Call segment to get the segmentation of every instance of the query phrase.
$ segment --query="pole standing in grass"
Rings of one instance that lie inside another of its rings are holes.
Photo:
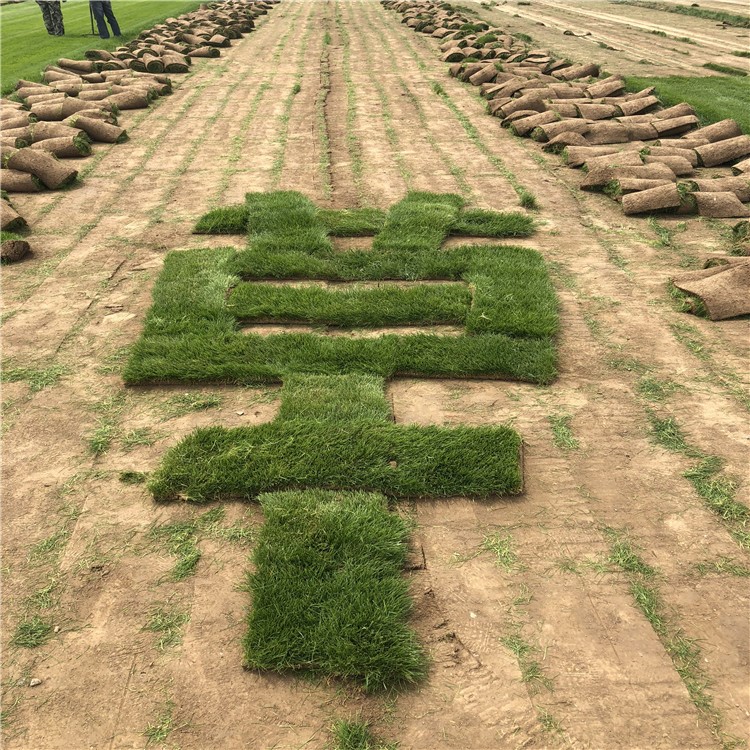
[[[117,37],[121,36],[121,32],[116,18],[113,12],[111,4],[111,0],[90,0],[90,7],[97,24],[100,38],[105,39],[110,37],[105,18],[109,23],[112,29],[112,33]]]
[[[37,3],[42,13],[44,23],[48,34],[55,36],[63,36],[65,33],[60,0],[36,0]]]

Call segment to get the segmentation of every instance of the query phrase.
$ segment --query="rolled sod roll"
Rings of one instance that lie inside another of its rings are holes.
[[[39,84],[34,86],[29,86],[19,87],[14,91],[14,95],[20,99],[25,99],[29,96],[39,95],[53,92],[49,85]]]
[[[10,156],[6,163],[7,168],[29,173],[39,178],[48,189],[58,189],[66,186],[74,182],[78,174],[77,170],[61,163],[48,153],[27,148],[18,150]]]
[[[659,105],[659,100],[654,96],[650,96],[624,101],[618,101],[616,105],[623,116],[630,116],[642,113]]]
[[[27,222],[14,208],[7,200],[0,200],[0,230],[5,231],[17,231],[27,228]]]
[[[171,54],[164,55],[162,59],[167,73],[187,73],[189,69],[188,63],[188,59],[175,53],[169,53]]]
[[[584,165],[586,169],[590,170],[603,167],[620,166],[642,166],[643,162],[639,152],[630,150],[622,150],[613,153],[594,157],[587,159]]]
[[[466,65],[459,75],[458,78],[463,81],[468,82],[469,78],[477,72],[481,71],[486,65],[486,63],[480,62],[476,62]]]
[[[230,47],[231,43],[229,39],[224,36],[220,34],[214,34],[211,38],[207,40],[206,44],[209,46],[218,47]]]
[[[494,81],[497,75],[498,71],[494,63],[485,66],[469,77],[469,81],[472,85],[477,86],[489,82]]]
[[[2,130],[24,127],[34,121],[29,112],[19,112],[12,115],[1,120]]]
[[[2,133],[2,137],[6,139],[21,140],[31,142],[31,125],[25,125],[27,126],[16,128],[3,128]]]
[[[593,145],[603,145],[626,142],[635,139],[637,136],[632,136],[627,127],[621,123],[613,121],[600,121],[591,123],[589,129],[585,134],[588,142]]]
[[[552,75],[560,80],[564,80],[569,81],[577,78],[594,77],[599,76],[599,66],[595,64],[591,63],[590,64],[572,65],[566,68],[554,71]]]
[[[112,53],[106,50],[98,50],[87,50],[85,53],[85,57],[89,60],[97,60],[104,61],[114,59]]]
[[[113,105],[119,110],[141,109],[149,107],[149,98],[147,94],[138,90],[133,90],[111,95],[106,100]]]
[[[750,216],[750,209],[743,205],[742,203],[734,192],[697,192],[693,194],[699,215],[714,218],[744,218]]]
[[[614,197],[635,192],[643,191],[660,186],[672,184],[672,180],[656,179],[650,179],[622,177],[611,181],[605,186],[604,192]]]
[[[691,149],[687,149],[653,145],[655,146],[648,146],[644,151],[644,156],[678,156],[687,160],[690,162],[691,166],[695,167],[698,166],[698,158],[696,153]]]
[[[90,139],[83,135],[78,135],[59,138],[51,138],[40,141],[32,145],[32,148],[46,151],[58,158],[78,158],[90,155],[91,151]]]
[[[589,170],[580,186],[584,190],[603,190],[611,181],[624,178],[649,179],[674,181],[674,175],[668,168],[662,165],[641,165],[639,166],[624,166],[598,167]]]
[[[578,133],[565,132],[558,135],[551,139],[542,146],[543,150],[554,153],[560,153],[570,146],[588,146],[584,136]]]
[[[446,51],[444,53],[443,58],[442,58],[444,62],[454,63],[463,61],[466,56],[461,48],[457,47],[451,47]]]
[[[83,74],[82,73],[81,78],[84,82],[93,83],[99,83],[105,80],[99,71],[95,73]]]
[[[695,116],[695,110],[689,103],[682,103],[654,113],[654,117],[658,119],[669,119],[686,116]]]
[[[30,251],[30,245],[26,240],[19,238],[5,239],[0,245],[0,262],[5,263],[17,262],[27,255]]]
[[[2,190],[11,193],[34,193],[39,192],[45,189],[44,184],[35,176],[29,173],[7,168],[3,168],[0,172],[0,176],[2,179]]]
[[[75,116],[66,119],[66,123],[85,132],[94,142],[111,143],[121,143],[128,139],[127,132],[124,128],[96,119],[81,115]]]
[[[509,127],[513,123],[524,118],[539,114],[543,114],[533,110],[518,110],[507,117],[502,119],[501,125],[504,127]]]
[[[732,168],[733,174],[741,175],[750,174],[750,158],[741,161],[736,164]]]
[[[57,70],[48,68],[42,75],[43,80],[49,83],[60,81],[77,82],[82,83],[84,78],[68,71]]]
[[[34,104],[59,101],[67,97],[66,93],[48,90],[48,93],[32,95],[24,98],[27,105],[31,106]]]
[[[711,143],[741,136],[742,132],[740,127],[736,121],[732,119],[726,119],[705,127],[697,129],[690,133],[690,139],[696,139],[701,138]]]
[[[607,104],[593,104],[581,104],[575,105],[581,117],[591,120],[600,120],[609,119],[615,116],[619,112],[615,106]]]
[[[697,147],[695,150],[702,165],[706,167],[710,167],[741,159],[750,154],[750,136],[742,135],[737,137],[721,140]]]
[[[656,141],[655,145],[684,149],[694,149],[698,146],[705,145],[710,142],[703,138],[694,138],[692,132],[689,137],[677,138],[661,138]]]
[[[186,55],[190,58],[215,58],[220,56],[220,50],[215,47],[202,46],[192,50]]]
[[[108,98],[111,93],[111,89],[98,89],[100,90],[82,91],[78,94],[77,98],[82,101],[93,102],[101,101]]]
[[[645,155],[642,160],[646,164],[654,164],[659,163],[664,165],[670,169],[676,176],[685,176],[693,174],[693,166],[685,157],[675,156]]]
[[[676,184],[669,184],[630,194],[623,196],[622,207],[625,215],[634,215],[642,213],[679,209],[682,204],[682,198]]]
[[[545,142],[562,133],[578,133],[584,136],[589,132],[591,125],[587,120],[566,118],[555,122],[539,126],[532,131],[531,136],[535,141]]]
[[[146,72],[146,65],[144,61],[139,58],[133,58],[128,61],[128,66],[131,70],[135,71]]]
[[[598,82],[586,88],[586,95],[593,99],[602,97],[615,95],[623,90],[625,85],[622,78],[614,76]]]
[[[57,138],[74,137],[81,134],[81,131],[63,123],[53,122],[40,122],[29,126],[29,133],[32,144],[48,139]]]
[[[64,58],[60,58],[57,63],[58,67],[67,70],[86,73],[94,72],[97,70],[96,63],[91,60],[76,60]]]
[[[90,108],[91,104],[84,101],[80,101],[76,98],[68,97],[59,102],[38,104],[31,106],[31,111],[39,120],[46,121],[62,121],[67,117],[85,109]]]
[[[750,313],[750,295],[746,292],[750,286],[750,261],[741,258],[740,261],[710,269],[686,273],[673,278],[672,283],[679,289],[700,299],[711,320],[720,320]],[[709,270],[715,273],[705,274]]]
[[[673,118],[661,119],[656,119],[651,123],[657,132],[659,137],[664,136],[669,136],[682,133],[692,129],[699,123],[698,118],[694,115],[686,115]]]
[[[536,126],[537,127],[554,122],[560,119],[557,113],[550,111],[538,113],[516,120],[510,126],[513,133],[520,136],[526,136],[530,134]]]
[[[582,116],[577,106],[573,103],[557,100],[546,100],[545,102],[547,109],[556,113],[562,118],[578,118]]]
[[[750,202],[750,178],[744,177],[724,177],[726,178],[702,179],[696,179],[692,181],[698,191],[703,192],[733,192],[742,203]]]
[[[164,63],[159,56],[147,53],[143,55],[141,59],[145,63],[147,72],[156,73],[163,73],[165,69]]]
[[[29,146],[30,142],[22,138],[18,137],[10,137],[2,136],[0,139],[0,145],[4,148],[23,148]]]

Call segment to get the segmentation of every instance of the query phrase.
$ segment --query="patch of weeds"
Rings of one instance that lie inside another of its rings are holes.
[[[651,436],[655,442],[670,451],[682,454],[691,457],[698,457],[702,453],[688,444],[682,431],[675,419],[672,417],[661,418],[656,414],[648,409],[647,414],[649,420],[651,431]]]
[[[549,415],[548,418],[553,434],[553,441],[556,447],[565,450],[576,450],[580,447],[580,443],[574,436],[570,426],[572,416],[567,414],[561,414],[557,415]]]
[[[522,636],[519,628],[516,631],[501,638],[501,642],[517,659],[521,672],[521,681],[528,685],[530,692],[535,693],[539,692],[542,687],[551,692],[554,688],[552,680],[546,676],[540,663],[534,656],[540,650],[525,640]]]
[[[253,602],[248,632],[244,642],[246,667],[282,672],[300,670],[359,681],[368,693],[419,682],[426,674],[426,659],[415,634],[405,623],[412,606],[408,581],[402,577],[408,546],[409,524],[397,514],[388,512],[386,498],[378,494],[311,491],[268,494],[259,498],[266,517],[254,555],[255,571],[248,580]]]
[[[735,56],[746,58],[750,58],[750,50],[736,50],[731,52],[732,55]]]
[[[564,730],[560,721],[555,717],[545,708],[541,707],[537,707],[537,715],[540,723],[544,731],[550,734],[555,735],[562,734]]]
[[[189,613],[172,607],[171,601],[157,605],[152,611],[148,622],[142,630],[159,634],[155,645],[158,650],[162,651],[170,647],[178,645],[182,638],[182,628],[190,619]]]
[[[52,579],[47,585],[39,589],[27,597],[25,601],[25,605],[30,608],[40,610],[51,609],[54,605],[56,601],[54,594],[59,585],[57,579]]]
[[[694,564],[697,571],[701,576],[712,574],[723,575],[728,575],[745,578],[750,576],[750,568],[745,565],[735,563],[732,558],[722,557],[714,561],[706,561]]]
[[[653,579],[656,575],[656,570],[644,562],[638,554],[637,550],[627,535],[622,531],[609,527],[604,527],[602,531],[610,544],[610,553],[608,561],[617,566],[627,573],[636,574],[645,579]]]
[[[121,373],[124,365],[130,353],[130,345],[121,347],[102,358],[101,363],[96,369],[99,374],[108,375]]]
[[[164,744],[168,738],[173,732],[183,730],[188,724],[176,725],[174,715],[175,705],[172,701],[168,701],[164,709],[153,723],[149,723],[144,731],[144,735],[147,739],[146,748],[153,744]]]
[[[31,392],[35,393],[40,391],[47,387],[56,385],[60,378],[70,372],[68,368],[60,365],[52,365],[44,369],[26,368],[13,368],[3,369],[0,373],[1,382],[14,382],[23,381],[27,383]]]
[[[334,742],[333,750],[397,750],[399,744],[395,742],[382,742],[373,735],[367,722],[357,721],[337,720],[333,725],[331,730]]]
[[[121,440],[124,451],[130,451],[142,446],[151,446],[161,437],[153,434],[150,428],[145,427],[135,429],[128,432],[123,435]]]
[[[554,562],[555,567],[561,572],[579,575],[581,574],[580,568],[576,560],[568,556],[564,556],[556,559]]]
[[[711,358],[709,351],[701,333],[694,325],[680,321],[671,323],[670,327],[674,336],[677,341],[685,346],[694,356],[703,361],[707,361]]]
[[[99,456],[109,450],[116,432],[116,428],[111,424],[104,423],[99,425],[87,439],[89,450],[95,456]]]
[[[696,465],[687,471],[684,476],[693,486],[698,494],[712,511],[720,517],[737,543],[744,549],[750,549],[750,532],[747,527],[750,520],[750,509],[735,499],[737,487],[737,482],[721,472],[722,466],[722,460],[715,456],[706,456]]]
[[[195,411],[200,411],[220,407],[222,403],[222,399],[217,395],[211,394],[191,393],[188,392],[172,396],[158,406],[163,414],[165,419],[169,419],[181,417]]]
[[[218,525],[224,518],[224,508],[217,507],[201,515],[197,515],[187,521],[179,522],[152,527],[150,531],[150,537],[163,543],[168,553],[178,558],[170,574],[172,580],[179,581],[193,574],[202,554],[197,545],[199,539],[209,527]]]
[[[28,561],[35,564],[44,563],[57,558],[67,542],[69,537],[69,532],[66,527],[56,531],[52,534],[31,547],[28,556]]]
[[[495,557],[495,564],[509,571],[518,568],[518,558],[514,549],[513,540],[510,534],[504,534],[497,532],[484,537],[481,546],[482,550],[492,553]]]
[[[146,482],[148,477],[147,473],[134,471],[124,471],[119,473],[119,479],[122,483],[131,485],[138,484],[142,484]]]
[[[28,648],[35,648],[40,646],[47,642],[52,635],[53,629],[52,623],[36,615],[19,623],[16,628],[11,639],[11,644],[17,647]]]
[[[682,389],[682,386],[668,378],[661,379],[647,375],[643,375],[639,380],[636,386],[637,393],[643,398],[652,402],[662,402],[675,392]]]

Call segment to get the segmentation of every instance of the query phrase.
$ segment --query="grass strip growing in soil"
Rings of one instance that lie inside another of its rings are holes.
[[[638,91],[651,86],[656,86],[656,94],[665,106],[671,106],[684,102],[691,104],[704,125],[730,118],[736,120],[744,132],[750,134],[750,108],[746,105],[750,98],[750,79],[736,77],[728,78],[716,76],[692,77],[671,76],[669,77],[626,77],[626,87],[628,91]]]
[[[376,494],[311,491],[267,494],[259,498],[266,517],[254,555],[255,571],[248,579],[253,602],[248,631],[244,643],[246,667],[281,672],[292,670],[359,681],[367,692],[396,688],[418,682],[426,674],[426,658],[415,633],[406,624],[412,606],[407,579],[402,578],[410,527],[404,519],[388,511],[385,497]]]
[[[556,377],[553,337],[558,327],[557,300],[541,255],[527,248],[499,246],[459,247],[442,252],[439,245],[456,222],[466,231],[527,234],[534,225],[526,215],[471,212],[461,219],[461,197],[412,192],[389,212],[371,250],[335,253],[320,211],[298,192],[248,194],[247,207],[248,248],[239,252],[233,249],[184,251],[170,254],[154,291],[154,303],[148,314],[144,334],[134,348],[124,376],[128,384],[169,381],[250,383],[279,381],[292,372],[327,373],[374,373],[388,378],[398,374],[457,377],[501,377],[545,384]],[[240,331],[241,320],[271,320],[371,328],[389,324],[431,325],[436,320],[464,323],[466,334],[455,336],[387,334],[376,338],[333,337],[314,333],[286,333],[264,336]],[[467,284],[357,290],[281,287],[248,282],[264,279],[313,279],[329,281],[452,281]],[[371,212],[351,212],[346,217],[352,224],[364,216],[370,222]],[[228,214],[230,221],[239,223],[234,206]],[[211,222],[222,226],[222,220],[214,210]],[[437,311],[428,309],[439,302]]]
[[[198,429],[169,450],[148,485],[157,501],[182,500],[196,502],[237,499],[253,500],[261,493],[306,488],[368,490],[401,497],[497,496],[518,494],[522,489],[521,439],[511,427],[443,427],[394,424],[381,378],[365,375],[291,375],[286,378],[281,393],[282,402],[278,418],[266,424],[230,429],[215,427]]]
[[[675,4],[664,2],[653,2],[649,0],[612,0],[617,5],[627,5],[654,10],[691,16],[722,22],[735,27],[750,28],[750,16],[728,12],[721,10],[715,10],[699,7],[697,3],[686,5]]]

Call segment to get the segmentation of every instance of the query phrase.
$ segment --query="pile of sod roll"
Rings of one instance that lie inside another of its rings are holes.
[[[62,188],[76,181],[78,170],[61,160],[89,156],[92,142],[113,144],[126,141],[128,132],[117,123],[120,111],[147,108],[153,100],[172,91],[171,75],[188,72],[192,57],[219,57],[220,50],[254,29],[254,18],[267,12],[280,0],[227,0],[202,5],[198,10],[164,22],[142,33],[132,42],[113,51],[91,50],[86,53],[87,60],[59,59],[57,65],[47,67],[42,76],[43,82],[19,80],[12,96],[0,100],[0,141],[3,190],[9,193],[29,193]]]
[[[384,6],[401,14],[403,24],[438,41],[451,75],[480,88],[488,103],[488,110],[516,135],[542,142],[545,151],[560,153],[568,166],[586,171],[580,189],[602,192],[621,203],[624,214],[631,215],[659,212],[689,214],[718,218],[750,217],[750,137],[731,118],[702,128],[694,110],[687,102],[663,109],[653,87],[627,94],[623,77],[615,74],[601,79],[599,66],[594,63],[577,64],[555,58],[548,50],[533,48],[530,44],[482,21],[470,19],[448,3],[418,2],[411,0],[381,0]]]

